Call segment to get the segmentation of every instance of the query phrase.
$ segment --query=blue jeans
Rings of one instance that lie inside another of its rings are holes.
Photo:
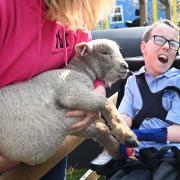
[[[66,173],[67,157],[66,157],[62,160],[55,166],[45,175],[39,180],[64,180],[65,178]]]

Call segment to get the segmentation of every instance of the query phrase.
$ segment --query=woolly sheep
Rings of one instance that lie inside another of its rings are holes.
[[[72,134],[89,138],[94,138],[104,146],[114,158],[118,158],[117,147],[118,143],[124,143],[131,146],[136,146],[137,142],[136,137],[128,127],[118,116],[117,110],[113,104],[109,102],[107,98],[101,95],[96,94],[93,89],[93,81],[97,79],[104,81],[106,84],[114,82],[120,78],[125,78],[128,72],[128,67],[122,56],[116,43],[110,40],[104,39],[99,39],[86,43],[81,43],[76,46],[77,54],[64,69],[51,70],[43,73],[27,81],[5,87],[0,89],[0,101],[1,105],[0,112],[0,150],[6,157],[32,165],[41,163],[53,156],[62,144],[67,135]],[[111,130],[104,124],[99,122],[90,125],[86,131],[75,133],[69,131],[69,128],[73,123],[78,121],[79,117],[66,117],[65,113],[75,109],[82,109],[88,111],[100,111],[104,118],[110,126]],[[116,136],[116,140],[112,135]]]

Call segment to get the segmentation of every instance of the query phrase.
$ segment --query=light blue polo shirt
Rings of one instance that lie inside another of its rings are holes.
[[[168,86],[174,86],[178,88],[180,88],[180,70],[175,68],[172,68],[165,73],[156,77],[153,77],[152,75],[145,71],[145,66],[143,66],[140,70],[133,75],[128,78],[125,88],[125,93],[120,105],[118,109],[120,113],[124,113],[127,114],[134,119],[134,118],[140,110],[142,107],[142,99],[136,82],[136,78],[135,75],[145,73],[145,78],[149,87],[152,93],[153,92],[154,93],[163,89]],[[160,128],[167,127],[172,124],[175,124],[180,125],[180,96],[179,94],[175,92],[170,90],[166,90],[163,96],[162,101],[163,106],[168,112],[168,113],[165,120],[168,122],[165,122],[157,118],[148,118],[144,120],[139,129],[147,129]],[[176,146],[180,149],[180,143],[175,143],[165,144],[154,142],[145,142],[141,141],[139,145],[139,148],[143,148],[152,147],[152,146],[158,149],[165,145]]]

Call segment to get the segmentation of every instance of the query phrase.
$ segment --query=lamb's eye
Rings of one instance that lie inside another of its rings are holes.
[[[103,52],[99,52],[104,55],[109,55],[109,52],[107,51],[101,51]]]

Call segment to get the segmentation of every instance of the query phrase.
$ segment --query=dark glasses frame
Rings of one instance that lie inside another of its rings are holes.
[[[178,51],[179,49],[180,43],[177,41],[173,40],[169,40],[162,36],[157,35],[153,35],[153,37],[154,43],[160,46],[162,46],[167,42],[168,42],[169,48],[173,50]]]

